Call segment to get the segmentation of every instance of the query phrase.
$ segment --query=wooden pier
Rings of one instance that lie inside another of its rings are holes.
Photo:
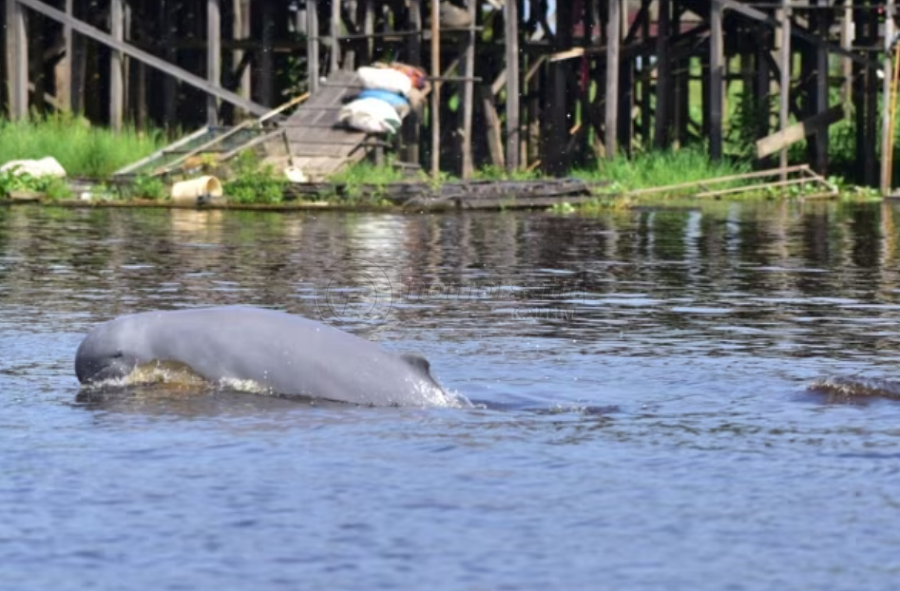
[[[805,139],[809,164],[821,175],[829,171],[829,140],[837,123],[850,128],[856,152],[854,179],[890,191],[893,182],[892,41],[896,31],[895,0],[558,0],[553,13],[547,0],[451,0],[456,9],[441,21],[450,0],[294,0],[163,0],[151,3],[134,0],[4,0],[3,111],[15,119],[34,111],[69,110],[84,113],[93,123],[191,129],[204,125],[235,125],[247,117],[260,117],[292,96],[319,90],[322,78],[380,60],[398,60],[429,68],[435,90],[420,119],[405,125],[401,157],[435,172],[450,171],[468,179],[475,169],[489,164],[514,170],[539,168],[558,175],[592,160],[654,149],[703,144],[713,159],[727,157],[735,137],[750,147],[757,141],[760,167],[786,166],[789,145]],[[298,146],[305,132],[293,131]]]

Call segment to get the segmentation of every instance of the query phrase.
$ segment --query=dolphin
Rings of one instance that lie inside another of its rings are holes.
[[[465,398],[447,393],[431,375],[429,362],[422,356],[389,352],[366,340],[313,320],[273,310],[242,306],[219,307],[145,312],[122,316],[96,326],[82,341],[76,353],[75,372],[81,385],[121,382],[137,369],[148,364],[173,364],[187,367],[195,375],[214,384],[250,383],[278,395],[294,395],[339,402],[373,406],[461,407],[470,405]]]

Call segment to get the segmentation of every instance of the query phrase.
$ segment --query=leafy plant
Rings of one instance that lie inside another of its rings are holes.
[[[139,199],[164,200],[168,195],[166,183],[158,177],[149,175],[138,175],[124,192],[126,197]]]
[[[224,192],[233,201],[239,203],[248,203],[275,204],[282,201],[287,183],[287,180],[278,175],[270,165],[262,165],[254,152],[250,150],[246,150],[237,155],[233,170],[233,178],[224,183]]]

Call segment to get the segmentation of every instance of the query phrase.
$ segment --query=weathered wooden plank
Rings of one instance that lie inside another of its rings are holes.
[[[809,136],[820,132],[832,124],[844,118],[844,105],[837,105],[824,112],[816,115],[757,141],[757,158],[763,158],[784,149],[788,146]]]
[[[70,25],[73,30],[102,43],[133,58],[141,61],[179,80],[258,115],[265,114],[269,109],[264,106],[244,98],[232,92],[211,84],[206,80],[166,61],[124,42],[119,41],[112,36],[78,19],[69,16],[64,12],[51,7],[38,0],[16,0],[19,4],[23,5],[65,25]]]

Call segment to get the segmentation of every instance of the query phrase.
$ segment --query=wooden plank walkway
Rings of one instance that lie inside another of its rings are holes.
[[[343,127],[338,122],[338,114],[346,98],[362,91],[362,86],[356,72],[338,71],[332,74],[309,99],[294,112],[281,126],[285,133],[294,165],[298,167],[312,180],[322,180],[346,166],[361,161],[372,147],[368,134]]]

